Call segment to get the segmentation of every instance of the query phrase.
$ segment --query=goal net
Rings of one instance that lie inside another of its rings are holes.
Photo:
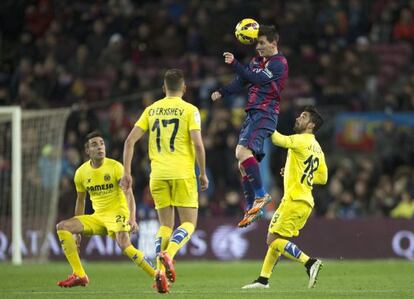
[[[20,264],[22,259],[42,259],[47,258],[49,249],[47,243],[48,235],[53,231],[57,215],[59,178],[60,178],[64,132],[66,121],[70,113],[70,108],[58,109],[28,110],[22,110],[18,107],[0,107],[0,261],[12,259],[14,264]]]

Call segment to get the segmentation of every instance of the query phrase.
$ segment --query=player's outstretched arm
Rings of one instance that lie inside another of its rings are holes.
[[[293,149],[302,147],[304,144],[305,140],[296,134],[292,135],[284,135],[280,133],[276,130],[272,135],[271,137],[272,143],[280,147]]]
[[[272,143],[278,146],[285,148],[290,148],[293,144],[293,140],[287,136],[282,134],[275,130],[271,137]]]
[[[240,76],[236,76],[236,77],[232,82],[216,91],[213,92],[211,96],[211,100],[215,101],[227,96],[238,92],[245,86],[247,82],[242,78]],[[227,64],[231,64],[235,62],[236,61],[233,54],[229,52],[224,52],[223,55],[225,59],[225,63]]]
[[[270,82],[271,81],[278,80],[284,73],[286,67],[283,63],[279,61],[275,61],[269,62],[268,66],[263,69],[259,70],[253,70],[244,66],[244,65],[240,63],[235,59],[232,64],[237,74],[245,80],[255,85],[262,85]]]
[[[199,181],[200,181],[201,190],[204,191],[208,188],[209,182],[209,181],[206,174],[206,166],[205,151],[201,135],[201,131],[199,130],[193,130],[189,132],[194,145],[195,149],[197,163],[200,171]]]
[[[126,140],[124,144],[123,159],[124,170],[124,174],[121,179],[120,184],[124,191],[130,189],[132,185],[131,166],[133,156],[134,152],[134,146],[137,141],[145,134],[145,131],[139,127],[135,126],[131,131]]]
[[[246,82],[246,81],[241,78],[240,76],[236,76],[236,77],[232,82],[225,86],[224,86],[217,91],[214,91],[211,96],[211,99],[214,101],[218,100],[226,96],[239,92],[245,86]]]

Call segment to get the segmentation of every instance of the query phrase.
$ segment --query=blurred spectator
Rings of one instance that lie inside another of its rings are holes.
[[[395,40],[404,40],[413,41],[414,39],[414,25],[413,12],[411,11],[407,8],[403,8],[400,12],[400,14],[399,18],[397,22],[394,26],[393,32],[393,36]]]
[[[404,192],[401,196],[401,200],[400,201],[395,208],[391,211],[390,216],[393,218],[400,218],[413,219],[414,217],[414,199],[408,192]]]
[[[38,172],[40,176],[41,182],[41,186],[46,190],[50,191],[55,186],[59,183],[60,177],[51,170],[59,168],[55,165],[60,162],[57,159],[56,155],[56,151],[51,144],[45,144],[41,151],[41,157],[38,162]]]
[[[397,144],[401,144],[401,136],[396,130],[395,125],[392,120],[386,120],[382,125],[376,135],[376,150],[382,162],[382,168],[385,174],[391,174],[396,167],[401,163],[401,159],[399,151],[394,150]]]
[[[290,134],[299,105],[310,101],[325,111],[326,127],[319,137],[327,152],[330,175],[328,187],[316,188],[316,216],[349,218],[380,215],[409,217],[414,185],[413,178],[406,169],[414,170],[414,129],[408,126],[398,130],[391,121],[385,121],[375,134],[377,147],[373,155],[368,156],[355,152],[339,152],[333,142],[333,119],[338,111],[384,111],[390,113],[414,111],[414,81],[412,55],[414,33],[412,1],[373,1],[351,0],[296,1],[264,0],[260,2],[223,0],[211,5],[210,1],[101,1],[97,2],[40,0],[25,2],[14,8],[13,15],[23,15],[25,20],[6,21],[7,27],[0,28],[2,36],[0,63],[0,105],[20,105],[26,109],[73,106],[74,110],[67,123],[61,183],[62,200],[70,200],[67,205],[74,204],[71,184],[74,169],[85,159],[83,137],[93,129],[100,129],[105,133],[110,157],[121,159],[124,140],[143,108],[160,97],[164,70],[173,67],[182,68],[187,75],[187,99],[199,107],[202,113],[204,137],[212,188],[200,196],[200,213],[204,215],[232,215],[240,212],[239,177],[234,154],[245,95],[236,95],[212,106],[210,94],[218,84],[232,79],[221,55],[223,51],[232,50],[242,62],[254,48],[242,45],[233,37],[234,26],[246,12],[264,24],[275,24],[280,31],[280,45],[289,62],[290,72],[288,83],[282,95],[279,131]],[[140,152],[134,161],[135,192],[140,214],[151,218],[152,202],[147,189],[149,170],[145,147],[143,142],[136,150]],[[286,155],[285,151],[272,146],[269,151],[271,171],[266,177],[277,201],[281,196],[281,180],[278,173]],[[23,177],[29,184],[39,184],[37,168],[31,170],[33,177]],[[36,138],[30,130],[23,138]],[[46,155],[41,164],[47,165]]]
[[[360,203],[356,201],[355,200],[353,196],[350,192],[345,192],[340,195],[339,201],[336,207],[334,212],[336,218],[349,219],[356,218],[360,216],[361,216],[362,212],[361,211]]]

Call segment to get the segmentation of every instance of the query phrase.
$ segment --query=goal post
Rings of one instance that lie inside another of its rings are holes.
[[[63,152],[63,141],[66,122],[71,110],[70,108],[30,110],[23,110],[18,106],[0,107],[0,232],[2,236],[2,247],[8,247],[0,255],[0,260],[7,260],[10,252],[12,264],[20,265],[25,258],[41,260],[47,258],[48,253],[46,244],[47,240],[47,234],[53,231],[57,213],[59,190],[59,182]],[[39,255],[32,256],[27,251],[24,241],[26,230],[35,230],[39,232],[39,243],[42,249]]]
[[[12,106],[8,107],[0,107],[0,121],[10,121],[11,125],[11,132],[12,136],[11,141],[11,199],[12,205],[11,209],[12,213],[12,221],[11,225],[12,239],[12,263],[19,266],[22,262],[22,257],[20,249],[21,245],[22,233],[21,200],[22,202],[21,193],[21,184],[20,186],[22,170],[21,163],[22,159],[21,144],[21,108],[18,106]],[[3,138],[2,142],[6,142]]]
[[[12,263],[19,266],[22,262],[22,258],[20,249],[22,237],[22,231],[21,202],[22,201],[20,184],[21,182],[21,175],[22,167],[21,163],[22,159],[21,154],[21,107],[12,107],[12,179],[12,240],[13,246]]]

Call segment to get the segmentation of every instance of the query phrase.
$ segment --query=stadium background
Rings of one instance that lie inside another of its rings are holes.
[[[242,216],[243,202],[234,150],[240,125],[244,115],[245,92],[212,105],[210,93],[233,77],[232,70],[223,63],[222,52],[229,49],[242,61],[248,62],[255,48],[239,44],[232,33],[235,25],[242,17],[252,17],[264,24],[276,24],[280,34],[280,49],[287,57],[290,69],[288,82],[282,96],[279,131],[290,134],[294,120],[303,105],[315,104],[327,120],[318,137],[326,152],[330,176],[328,185],[315,190],[316,205],[312,218],[299,244],[326,258],[394,258],[414,259],[414,78],[413,74],[414,1],[393,0],[257,1],[226,0],[216,1],[131,1],[80,1],[22,0],[17,1],[2,1],[0,5],[0,106],[19,105],[24,109],[38,109],[70,106],[74,109],[66,124],[62,173],[59,182],[59,219],[72,217],[75,203],[74,172],[86,157],[83,152],[83,137],[93,129],[101,129],[105,134],[108,156],[122,161],[123,142],[144,107],[162,96],[161,89],[163,73],[168,68],[176,67],[184,69],[188,87],[185,99],[200,107],[203,119],[203,135],[207,153],[208,174],[212,185],[207,192],[200,194],[200,220],[198,239],[185,248],[183,258],[207,258],[227,260],[247,258],[261,259],[264,254],[266,221],[262,221],[253,229],[244,231],[236,230],[235,225]],[[141,234],[135,239],[143,250],[153,251],[152,238],[156,230],[155,215],[148,187],[149,170],[145,142],[140,142],[136,150],[133,172],[135,178],[134,191],[137,202],[137,213],[141,223]],[[267,157],[262,166],[267,187],[276,202],[268,207],[267,219],[271,216],[283,191],[279,171],[286,157],[286,152],[268,144]],[[83,253],[90,259],[123,258],[110,240],[97,238],[84,243]],[[35,255],[33,241],[37,237],[26,233],[27,255]],[[2,159],[0,165],[3,174],[9,171],[10,161]],[[10,258],[2,237],[1,260]],[[62,259],[62,253],[51,245],[51,257]],[[32,184],[41,184],[43,178],[37,178]],[[204,246],[204,255],[197,255]]]

